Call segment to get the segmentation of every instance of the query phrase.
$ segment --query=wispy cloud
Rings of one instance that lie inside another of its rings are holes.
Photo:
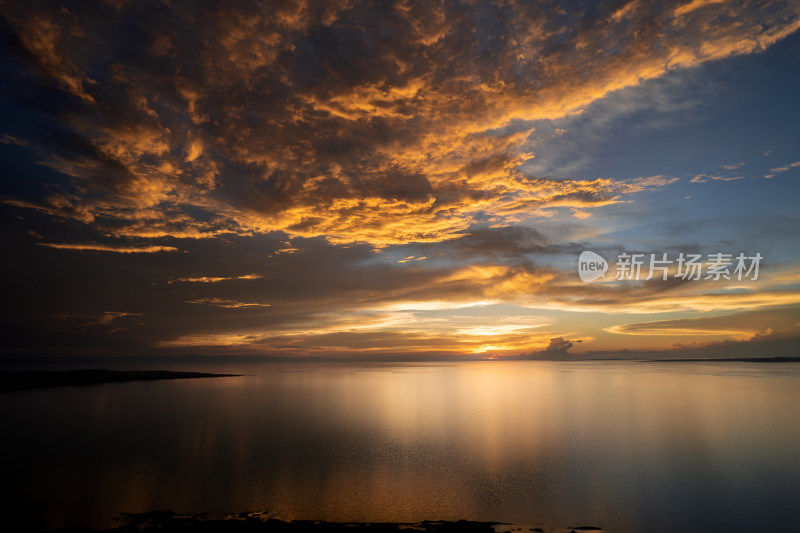
[[[271,304],[263,303],[242,302],[234,300],[221,298],[205,297],[207,298],[200,298],[192,300],[187,300],[186,303],[210,305],[213,306],[231,309],[239,308],[262,307],[270,307]]]
[[[795,161],[797,162],[790,163],[781,167],[772,168],[769,170],[773,173],[778,173],[785,172],[793,168],[800,166],[800,161]]]
[[[746,310],[714,316],[698,316],[694,317],[620,324],[606,328],[607,331],[615,334],[649,336],[699,336],[706,337],[721,336],[740,340],[761,339],[773,336],[794,336],[800,332],[797,320],[800,309],[796,306],[786,308],[753,310]]]
[[[727,170],[735,170],[739,168],[740,168],[746,164],[745,162],[737,162],[739,163],[734,163],[722,165],[722,169],[723,168]]]
[[[691,179],[689,183],[705,183],[709,181],[735,181],[744,179],[744,176],[725,176],[702,174],[698,174]]]
[[[168,252],[178,251],[176,247],[151,245],[147,246],[131,246],[94,243],[38,243],[39,245],[57,249],[68,250],[95,251],[122,253],[145,253]]]
[[[30,145],[30,142],[24,139],[19,138],[8,134],[3,134],[0,138],[0,143],[7,144],[11,144],[24,147]]]
[[[178,278],[174,280],[170,280],[168,283],[180,282],[187,283],[216,283],[228,280],[252,280],[261,278],[262,276],[258,274],[246,274],[246,275],[223,277],[203,276]]]

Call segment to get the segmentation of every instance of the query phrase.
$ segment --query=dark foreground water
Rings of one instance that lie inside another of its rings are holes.
[[[482,520],[535,525],[558,532],[571,525],[595,525],[613,532],[800,531],[800,364],[716,363],[617,363],[481,362],[438,364],[267,364],[190,367],[181,369],[245,373],[244,377],[112,384],[0,394],[2,469],[6,515],[45,529],[79,523],[96,527],[109,525],[117,513],[167,509],[188,513],[222,513],[269,510],[274,517],[352,521]]]

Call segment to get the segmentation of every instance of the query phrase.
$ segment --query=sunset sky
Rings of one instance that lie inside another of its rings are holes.
[[[253,355],[380,359],[478,357],[700,357],[797,355],[800,327],[800,3],[709,0],[580,2],[368,2],[348,1],[212,2],[42,2],[0,1],[0,215],[2,219],[3,339],[0,356]],[[762,255],[758,279],[682,280],[673,267],[664,279],[615,280],[615,261],[621,253]],[[611,263],[607,276],[588,284],[578,277],[578,254],[593,250]]]

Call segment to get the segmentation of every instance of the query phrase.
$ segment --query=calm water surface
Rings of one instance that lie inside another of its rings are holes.
[[[800,530],[800,364],[694,363],[479,362],[438,364],[252,364],[179,369],[245,373],[244,377],[113,384],[1,394],[3,474],[8,509],[28,524],[49,528],[78,523],[103,527],[119,513],[166,509],[189,513],[269,510],[274,517],[356,521],[415,521],[425,519],[465,519],[537,524],[557,532],[570,525],[596,525],[613,532],[738,531]]]

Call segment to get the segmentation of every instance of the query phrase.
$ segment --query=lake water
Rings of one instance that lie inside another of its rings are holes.
[[[221,513],[268,510],[273,517],[354,521],[482,520],[534,525],[558,532],[569,526],[592,525],[613,532],[800,531],[800,363],[477,362],[473,363],[353,364],[279,363],[171,368],[247,374],[243,377],[113,384],[0,394],[4,482],[7,509],[26,524],[49,528],[77,523],[105,527],[117,513],[167,509],[188,513]]]

